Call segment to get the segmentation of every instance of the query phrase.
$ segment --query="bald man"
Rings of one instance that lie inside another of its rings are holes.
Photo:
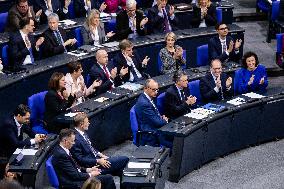
[[[98,87],[94,95],[96,95],[107,92],[113,88],[118,86],[122,84],[121,79],[124,75],[128,73],[128,68],[122,68],[118,74],[117,72],[117,68],[115,67],[110,67],[113,65],[108,65],[108,55],[106,51],[102,49],[101,49],[96,52],[96,58],[97,62],[95,62],[91,69],[89,73],[90,77],[90,81],[87,83],[89,84],[93,83],[96,80],[101,80],[102,84]]]

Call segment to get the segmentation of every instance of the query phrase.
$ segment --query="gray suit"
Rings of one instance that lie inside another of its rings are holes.
[[[93,45],[94,40],[93,39],[91,33],[92,35],[92,33],[86,23],[85,23],[81,29],[81,33],[83,37],[84,45]],[[98,29],[99,41],[100,44],[105,43],[106,39],[105,34],[104,24],[103,23],[99,23],[101,24],[96,28]]]

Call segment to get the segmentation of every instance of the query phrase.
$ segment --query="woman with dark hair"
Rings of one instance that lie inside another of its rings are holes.
[[[48,83],[48,86],[49,90],[46,95],[44,100],[45,102],[45,110],[44,119],[47,124],[46,128],[49,132],[58,134],[62,128],[65,128],[62,124],[60,125],[56,123],[55,118],[57,116],[61,113],[65,112],[67,108],[71,107],[76,97],[73,93],[69,94],[67,92],[65,86],[66,83],[64,74],[62,73],[54,72],[56,73],[53,73]]]
[[[198,0],[198,3],[194,6],[193,7],[193,16],[191,22],[192,26],[195,28],[202,27],[215,26],[217,22],[216,13],[216,7],[212,4],[210,0]]]
[[[238,83],[237,89],[236,89],[239,94],[256,91],[263,92],[264,92],[266,88],[268,85],[267,75],[265,66],[259,64],[258,57],[254,52],[249,52],[245,53],[242,60],[242,64],[243,68],[237,72],[239,72],[238,74],[236,83]]]
[[[84,81],[84,77],[82,75],[83,71],[82,66],[80,62],[72,62],[67,65],[69,69],[69,73],[66,74],[65,79],[66,84],[65,85],[66,91],[69,97],[70,94],[75,94],[76,96],[75,104],[78,104],[83,102],[87,96],[91,95],[94,91],[95,93],[96,87],[97,87],[101,85],[101,81],[97,80],[94,81],[92,85],[88,88],[86,86]]]

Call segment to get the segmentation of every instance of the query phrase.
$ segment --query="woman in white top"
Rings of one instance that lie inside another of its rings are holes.
[[[91,10],[81,30],[85,46],[86,45],[93,45],[105,43],[106,41],[111,40],[111,38],[116,34],[111,31],[106,34],[105,33],[104,24],[100,22],[100,13],[98,10],[95,9]]]
[[[95,92],[96,88],[97,87],[101,85],[101,81],[97,80],[94,81],[92,85],[88,88],[87,88],[82,75],[83,70],[82,67],[81,63],[77,62],[71,62],[73,63],[69,63],[68,66],[70,73],[67,73],[65,77],[65,83],[66,81],[65,87],[68,94],[74,94],[76,95],[76,99],[74,103],[74,105],[81,103],[86,99],[84,98],[90,95],[94,92]]]

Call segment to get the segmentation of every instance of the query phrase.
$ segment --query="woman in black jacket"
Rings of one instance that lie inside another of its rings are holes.
[[[212,4],[210,0],[198,0],[198,4],[197,5],[193,7],[193,17],[191,21],[191,25],[195,28],[202,27],[214,26],[217,24],[216,11],[216,7]]]

